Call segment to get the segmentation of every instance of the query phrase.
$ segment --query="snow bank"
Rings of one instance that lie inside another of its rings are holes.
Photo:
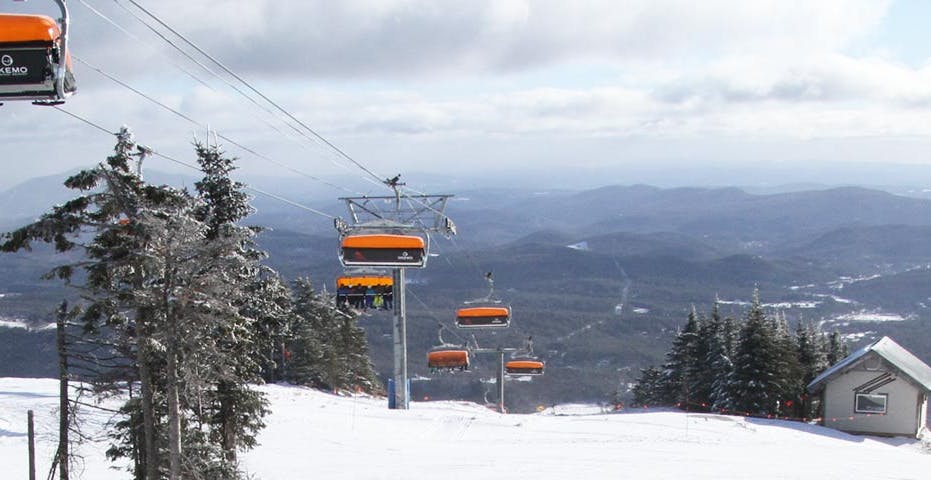
[[[48,323],[37,328],[32,328],[26,320],[7,318],[9,317],[0,317],[0,328],[16,328],[31,331],[37,331],[48,330],[56,328],[55,323]]]
[[[884,322],[898,322],[907,320],[907,318],[895,313],[888,313],[864,311],[860,311],[842,315],[835,317],[834,321],[839,322],[873,322],[877,323]]]

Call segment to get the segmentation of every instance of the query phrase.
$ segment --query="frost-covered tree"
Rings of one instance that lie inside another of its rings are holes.
[[[707,389],[707,401],[708,409],[718,410],[729,409],[732,404],[729,386],[733,371],[732,357],[735,335],[733,319],[727,318],[721,318],[718,302],[715,302],[704,336],[707,345],[703,362],[705,369],[702,376],[703,389]]]
[[[795,335],[798,348],[798,358],[802,374],[802,383],[806,386],[824,370],[828,367],[826,354],[823,348],[822,339],[823,335],[814,324],[807,322],[798,322]],[[805,392],[803,392],[802,401],[797,415],[807,418],[814,416],[810,400]]]
[[[848,356],[848,348],[840,333],[835,330],[823,341],[823,347],[826,354],[826,359],[829,366],[834,365]]]
[[[3,251],[27,249],[36,241],[53,243],[58,251],[79,251],[84,258],[55,268],[50,275],[70,281],[75,278],[85,304],[78,316],[87,335],[106,338],[108,353],[122,358],[121,367],[96,379],[112,382],[101,386],[112,390],[128,384],[130,397],[122,409],[126,417],[118,422],[110,457],[130,456],[133,460],[133,474],[136,479],[179,478],[234,478],[238,475],[230,449],[248,448],[261,424],[261,397],[251,396],[252,407],[226,412],[237,419],[235,423],[215,420],[218,385],[231,385],[241,393],[243,383],[257,378],[258,367],[249,357],[252,339],[249,319],[240,313],[246,290],[243,280],[255,275],[255,256],[246,251],[254,232],[227,223],[207,221],[211,204],[184,191],[145,183],[132,167],[136,149],[128,130],[121,131],[114,153],[104,163],[66,179],[65,185],[81,193],[27,226],[4,235]]]
[[[636,405],[683,405],[687,400],[689,409],[700,408],[716,411],[800,417],[811,417],[810,404],[805,393],[806,385],[826,367],[824,349],[831,344],[810,324],[800,324],[793,334],[784,315],[768,316],[764,313],[758,292],[754,292],[753,302],[742,323],[727,317],[722,319],[716,302],[707,321],[693,310],[685,326],[678,334],[662,368],[649,367],[643,370],[633,389]]]
[[[632,389],[633,397],[633,405],[639,407],[654,405],[661,401],[661,393],[663,389],[662,382],[662,370],[654,366],[650,366],[641,370],[641,373]]]
[[[305,278],[299,278],[293,282],[293,312],[295,316],[295,322],[292,329],[293,333],[287,347],[291,353],[291,360],[287,377],[295,383],[320,388],[331,389],[335,387],[332,372],[337,370],[336,354],[332,346],[332,326],[324,322],[321,316],[316,293],[310,280]]]
[[[338,309],[324,296],[316,292],[309,279],[298,279],[294,284],[294,312],[297,318],[289,348],[292,353],[289,376],[296,383],[329,389],[347,389],[373,392],[381,390],[367,353],[368,347],[363,330],[356,325],[356,316]]]
[[[686,406],[691,402],[691,394],[690,389],[695,385],[695,373],[703,358],[699,358],[700,340],[700,333],[702,329],[702,320],[693,308],[684,327],[677,335],[662,367],[662,378],[659,391],[660,396],[659,401],[664,404],[675,404]]]
[[[375,371],[368,354],[368,346],[364,330],[356,324],[357,315],[347,315],[343,312],[331,307],[324,310],[329,321],[337,321],[339,326],[336,338],[336,350],[341,354],[341,361],[345,366],[345,375],[341,380],[341,387],[359,391],[373,393],[381,390]]]
[[[260,228],[241,226],[240,222],[253,211],[249,203],[250,198],[244,191],[245,185],[232,179],[230,175],[235,169],[235,160],[224,154],[218,146],[194,143],[199,167],[205,176],[194,185],[200,202],[194,213],[194,217],[205,224],[204,244],[215,246],[216,261],[222,258],[237,258],[237,264],[224,272],[230,293],[231,306],[238,312],[229,318],[237,320],[235,336],[218,330],[216,334],[224,339],[219,345],[222,350],[224,373],[210,390],[208,408],[200,410],[203,421],[210,425],[210,438],[222,446],[226,460],[235,465],[237,449],[255,446],[255,433],[263,426],[261,419],[267,410],[264,397],[248,385],[262,381],[262,367],[267,365],[266,346],[278,342],[290,313],[286,295],[276,272],[258,263],[267,255],[256,247],[254,237]]]
[[[251,327],[253,339],[250,356],[259,364],[261,377],[266,382],[277,382],[286,377],[287,358],[290,354],[284,346],[294,334],[293,328],[297,321],[294,312],[292,292],[281,277],[273,269],[262,266],[258,274],[246,287],[248,301],[241,306],[241,313],[253,320]]]
[[[780,415],[795,415],[804,395],[806,383],[803,382],[804,373],[798,358],[798,345],[797,340],[792,334],[789,328],[787,319],[784,314],[774,316],[771,320],[776,338],[776,349],[775,368],[779,374],[775,380],[776,385],[777,405],[773,412]]]
[[[731,386],[733,397],[734,409],[751,414],[772,414],[776,409],[776,402],[780,399],[781,389],[780,376],[782,372],[778,371],[780,345],[773,322],[766,318],[759,297],[758,291],[755,291],[752,304],[741,329],[734,357],[734,371]]]
[[[66,179],[65,186],[79,193],[76,197],[54,208],[34,222],[4,235],[3,252],[30,249],[33,242],[53,243],[58,252],[76,252],[85,259],[60,265],[47,275],[70,282],[78,271],[83,282],[79,287],[85,300],[83,312],[80,316],[86,332],[95,333],[105,329],[115,332],[112,336],[121,343],[113,348],[133,358],[126,359],[135,367],[133,380],[138,381],[140,395],[137,402],[141,424],[140,432],[130,437],[139,443],[131,450],[136,456],[136,478],[157,479],[160,455],[157,441],[159,424],[156,418],[156,401],[158,394],[152,369],[158,364],[156,344],[151,340],[152,324],[158,320],[153,313],[134,304],[136,289],[141,288],[147,280],[146,235],[141,223],[132,221],[149,208],[176,200],[174,193],[145,184],[132,170],[136,150],[131,133],[125,128],[118,134],[114,153],[96,167],[82,171]]]
[[[715,303],[710,317],[700,322],[698,339],[695,349],[695,361],[690,375],[691,383],[689,388],[692,408],[704,410],[710,410],[713,405],[714,389],[714,381],[717,374],[715,364],[721,355],[727,355],[723,345],[723,321],[720,316],[717,303]]]

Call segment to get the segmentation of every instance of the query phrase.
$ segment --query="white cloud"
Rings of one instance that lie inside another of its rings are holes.
[[[615,61],[687,62],[749,52],[766,52],[768,57],[796,56],[811,52],[836,51],[876,27],[887,7],[887,1],[853,0],[827,0],[803,2],[769,0],[737,1],[634,0],[623,2],[600,0],[573,2],[550,0],[481,0],[461,2],[437,2],[430,0],[221,0],[197,3],[188,0],[163,0],[141,4],[240,72],[321,78],[385,75],[401,77],[518,70],[578,58],[606,58]],[[76,50],[106,52],[107,60],[129,65],[140,48],[79,3],[74,5]],[[98,0],[83,0],[138,36],[163,44],[117,5],[124,5],[150,23],[154,23],[125,0],[115,4]]]
[[[327,138],[366,161],[461,155],[464,145],[495,145],[485,149],[509,152],[497,165],[536,156],[554,158],[582,143],[591,158],[614,155],[614,150],[597,151],[600,144],[636,143],[635,154],[645,157],[679,157],[726,150],[733,139],[773,143],[860,138],[899,138],[930,135],[931,67],[917,68],[899,63],[889,54],[861,55],[849,47],[870,37],[888,9],[888,1],[850,0],[793,1],[651,0],[569,2],[550,0],[483,0],[456,2],[417,0],[219,0],[210,2],[162,0],[141,3],[234,69]],[[157,49],[141,46],[76,2],[70,2],[74,16],[75,54],[205,124],[277,159],[329,166],[333,156],[253,105],[169,48],[111,1],[85,0]],[[78,63],[79,94],[65,107],[110,128],[129,123],[142,141],[177,156],[189,156],[191,134],[198,128],[161,110]],[[15,123],[0,134],[15,151],[30,152],[31,166],[62,161],[62,155],[45,155],[36,138],[46,137],[45,151],[65,151],[98,160],[112,147],[110,138],[94,141],[94,149],[72,140],[87,127],[51,110],[11,109]],[[204,87],[169,65],[167,57],[209,82],[214,90]],[[404,145],[423,147],[430,155],[407,152]],[[41,133],[31,128],[39,123],[48,128]],[[910,159],[917,154],[905,150],[897,152]]]

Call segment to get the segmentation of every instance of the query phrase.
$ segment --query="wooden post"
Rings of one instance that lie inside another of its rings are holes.
[[[64,301],[60,308],[57,323],[57,347],[59,358],[59,448],[57,454],[57,460],[59,472],[59,480],[69,480],[69,461],[70,457],[69,448],[70,409],[69,398],[68,359],[65,330],[67,315],[67,301]]]
[[[28,454],[29,470],[29,480],[36,480],[35,451],[34,414],[32,410],[28,410],[27,415]]]
[[[498,393],[498,409],[501,414],[506,413],[506,410],[504,402],[504,385],[505,377],[504,370],[505,372],[504,361],[504,350],[499,348],[497,354],[498,352],[497,379],[496,377]]]

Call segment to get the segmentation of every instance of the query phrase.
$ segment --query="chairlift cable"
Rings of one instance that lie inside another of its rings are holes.
[[[209,129],[208,126],[185,114],[148,95],[100,68],[93,65],[82,59],[75,56],[75,60],[148,101],[200,128]],[[352,193],[357,193],[350,189],[331,183],[285,164],[260,153],[242,144],[223,134],[217,133],[217,136],[244,151],[287,170],[310,179],[321,183],[332,188]]]
[[[237,86],[203,63],[192,56],[157,29],[138,16],[138,15],[117,0],[113,0],[135,19],[167,43],[173,48],[205,71],[213,77],[226,85],[248,101],[254,106],[274,119],[282,122],[293,130],[299,135],[307,137],[305,134],[295,127],[282,119],[269,108],[261,103]],[[282,135],[289,139],[293,139],[276,126],[272,124],[267,120],[263,119],[263,123]]]
[[[141,18],[134,12],[124,5],[118,0],[113,0],[117,5],[153,33],[171,46],[183,56],[208,73],[216,77],[219,76],[212,69],[195,58],[188,52],[182,49],[165,36],[164,34],[153,27]]]
[[[109,135],[116,135],[116,133],[110,131],[104,127],[101,126],[76,114],[75,114],[64,109],[57,105],[54,105],[53,108],[70,116],[84,123],[105,133]]]
[[[174,49],[200,67],[209,74],[226,85],[248,101],[254,106],[272,118],[285,124],[298,135],[311,140],[305,133],[282,118],[272,110],[259,102],[239,87],[222,76],[215,71],[192,56],[157,29],[140,17],[133,11],[128,8],[117,0],[113,1],[136,20],[168,44]],[[279,128],[263,118],[261,121],[274,130],[289,140],[297,142],[297,139],[287,134]],[[191,73],[187,73],[193,76],[199,81],[204,82]],[[343,167],[343,165],[333,162],[337,166]],[[208,85],[209,88],[214,89]]]
[[[334,216],[283,197],[257,188],[246,185],[243,188],[254,192],[277,200],[332,220],[336,218]],[[117,135],[104,127],[75,113],[66,110],[58,106],[52,106],[57,110],[66,114],[88,125],[109,135]],[[152,154],[175,163],[198,171],[202,171],[199,167],[172,157],[154,150],[150,150]]]
[[[475,259],[474,256],[458,243],[455,237],[450,237],[449,240],[458,251],[471,263],[475,270],[479,275],[484,275],[488,270],[482,268]]]
[[[428,306],[423,301],[420,297],[416,295],[415,291],[411,287],[411,285],[405,285],[405,292],[415,299],[421,306],[424,310],[427,316],[438,323],[442,323],[442,321],[437,319],[435,315],[433,314],[433,310]]]
[[[282,107],[252,85],[221,62],[212,56],[144,7],[134,0],[126,0],[186,43],[245,86],[290,119],[302,127],[320,141],[341,156],[354,164],[370,176],[380,182],[382,181],[382,177],[366,167],[361,163],[350,156],[344,151],[329,141],[287,110]]]
[[[286,125],[298,135],[312,141],[314,140],[308,137],[306,133],[302,131],[281,117],[272,110],[258,101],[238,86],[228,80],[209,67],[192,56],[186,51],[145,20],[117,0],[113,1],[135,19],[180,53],[212,76],[226,85],[248,101],[254,106],[274,119],[280,121]],[[289,140],[295,141],[296,140],[264,118],[262,122]],[[332,162],[338,166],[343,167],[337,163]],[[372,181],[367,176],[367,180]]]
[[[234,72],[184,36],[154,14],[134,1],[128,0],[151,18],[180,38],[185,42],[269,103],[289,118],[303,127],[312,134],[318,143],[322,142],[339,156],[350,161],[369,175],[364,179],[376,186],[383,187],[384,183],[379,176],[351,157],[269,98]],[[265,113],[284,123],[298,134],[309,140],[313,140],[307,134],[277,115],[272,110],[256,101],[253,97],[206,65],[196,59],[164,34],[118,0],[113,0],[117,5],[173,48],[217,79],[224,83]],[[83,5],[102,18],[131,37],[144,43],[141,39],[130,33],[116,22],[92,7],[84,0],[80,0]],[[206,82],[182,67],[176,64],[179,69],[199,82],[212,89]],[[278,128],[263,119],[264,123],[289,140],[295,140]],[[283,164],[278,164],[283,167],[308,178],[315,179],[315,177]],[[329,184],[331,187],[354,193],[348,189]],[[236,144],[241,148],[250,153],[262,157],[251,150]],[[432,208],[428,204],[423,205],[436,213],[441,213]],[[345,169],[340,163],[333,161],[334,165]],[[228,139],[224,139],[231,142],[236,143]]]
[[[427,316],[432,320],[433,320],[445,330],[455,336],[459,340],[466,344],[468,343],[468,339],[465,339],[453,329],[449,328],[443,321],[436,318],[432,311],[413,290],[410,285],[406,285],[406,293],[411,295],[421,306],[425,311]]]
[[[244,185],[243,188],[254,192],[283,202],[321,216],[331,220],[337,218],[334,216],[299,203],[278,195],[263,190],[252,186]],[[155,155],[170,161],[198,171],[202,171],[199,167],[176,159],[172,157],[153,150],[152,153]]]
[[[157,50],[157,48],[117,23],[117,22],[89,4],[84,0],[79,0],[82,5],[93,13],[119,30],[132,39],[147,46],[153,50]],[[209,89],[215,91],[213,87],[205,81],[181,65],[169,59],[172,65],[190,77],[197,82]]]

